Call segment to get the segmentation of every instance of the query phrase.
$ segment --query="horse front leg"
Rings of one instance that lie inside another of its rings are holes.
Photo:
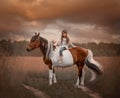
[[[57,83],[56,74],[55,73],[55,69],[53,67],[53,83]]]
[[[49,85],[52,85],[53,83],[57,83],[56,74],[55,75],[55,70],[52,65],[50,66],[49,67]]]
[[[49,84],[50,86],[54,83],[52,83],[53,77],[53,68],[51,64],[49,67]]]
[[[49,70],[49,85],[52,85],[53,73],[53,72],[50,68]]]

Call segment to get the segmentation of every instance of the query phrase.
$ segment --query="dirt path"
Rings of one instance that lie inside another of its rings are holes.
[[[23,84],[23,88],[24,87],[28,90],[32,92],[37,98],[50,98],[48,95],[41,91],[30,86]]]
[[[23,84],[23,88],[24,87],[28,90],[32,92],[36,97],[41,98],[50,98],[48,95],[41,91],[30,86]],[[102,98],[99,94],[84,86],[79,87],[90,96],[93,98]]]
[[[102,98],[99,94],[93,91],[87,87],[83,86],[80,86],[80,88],[90,96],[93,98]]]

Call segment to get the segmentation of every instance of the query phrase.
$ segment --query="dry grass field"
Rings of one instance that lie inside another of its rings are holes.
[[[77,74],[77,70],[76,66],[64,69],[62,68],[56,68],[56,72],[58,83],[52,86],[49,86],[48,83],[48,69],[46,65],[43,62],[41,57],[0,57],[0,98],[36,98],[41,96],[37,96],[30,90],[26,89],[23,85],[24,84],[43,92],[50,98],[95,98],[93,95],[93,97],[91,96],[86,92],[80,88],[79,89],[74,87],[75,81],[76,83]],[[119,92],[120,90],[120,57],[96,57],[95,59],[100,62],[103,66],[104,68],[104,72],[102,76],[98,77],[97,78],[95,81],[91,82],[89,80],[91,75],[90,74],[89,70],[86,69],[86,72],[85,85],[94,92],[98,93],[102,98],[119,98],[120,96]],[[45,98],[45,96],[41,97],[44,98]]]

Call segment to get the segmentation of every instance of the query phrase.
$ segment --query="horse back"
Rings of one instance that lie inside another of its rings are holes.
[[[88,53],[87,49],[79,47],[72,47],[74,48],[70,48],[69,50],[71,53],[73,57],[74,61],[74,63],[80,62],[84,62],[88,54]]]

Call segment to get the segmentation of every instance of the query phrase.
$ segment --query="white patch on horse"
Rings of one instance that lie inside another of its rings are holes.
[[[75,87],[79,88],[80,85],[79,84],[80,80],[78,76],[77,81],[77,83],[76,81]]]
[[[59,54],[58,57],[54,58],[55,57],[51,58],[53,63],[53,66],[62,67],[67,67],[72,66],[74,62],[73,59],[72,55],[69,50],[64,50],[63,53],[62,63],[59,63]]]
[[[73,57],[70,51],[69,50],[65,50],[61,53],[63,54],[62,63],[59,63],[59,59],[60,57],[59,52],[60,48],[58,47],[54,50],[56,51],[51,51],[50,56],[49,56],[52,61],[54,67],[68,67],[73,65],[74,61],[73,62]]]
[[[56,83],[57,83],[56,75],[57,74],[53,73],[53,82]]]
[[[53,74],[53,70],[49,70],[49,85],[52,85]]]

